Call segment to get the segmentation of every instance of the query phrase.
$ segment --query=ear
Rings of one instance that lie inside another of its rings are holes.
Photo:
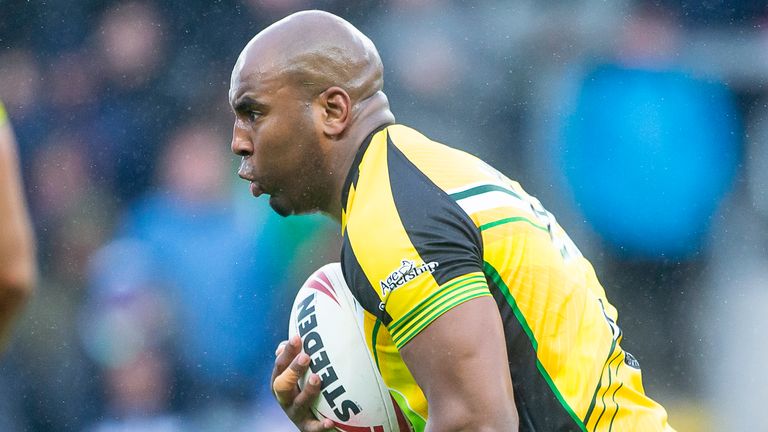
[[[345,90],[339,87],[335,86],[329,88],[319,95],[319,100],[322,110],[322,125],[324,134],[331,137],[335,137],[341,135],[345,130],[351,118],[351,98]]]

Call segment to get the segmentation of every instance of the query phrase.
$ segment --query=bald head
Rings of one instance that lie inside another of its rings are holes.
[[[231,150],[242,159],[238,175],[251,183],[251,191],[256,196],[270,194],[270,204],[279,214],[286,215],[320,210],[337,219],[341,217],[341,191],[357,150],[367,135],[377,127],[395,122],[383,90],[383,69],[381,60],[372,42],[351,24],[332,14],[319,11],[307,11],[294,14],[268,27],[253,38],[242,51],[232,72],[229,97],[235,117]]]
[[[254,74],[260,79],[283,79],[303,89],[311,95],[315,95],[332,86],[338,86],[347,92],[354,103],[369,98],[383,89],[383,66],[377,50],[371,40],[348,22],[337,16],[323,11],[303,11],[291,15],[271,25],[255,36],[245,47],[239,57],[232,74],[232,84],[237,80],[246,81]],[[237,91],[233,84],[229,91]]]

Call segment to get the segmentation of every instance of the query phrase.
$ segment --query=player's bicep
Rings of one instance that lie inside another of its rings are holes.
[[[512,382],[509,371],[504,334],[498,310],[492,297],[483,296],[462,303],[452,308],[437,318],[400,349],[401,356],[426,396],[429,406],[428,430],[438,431],[469,430],[517,430],[518,419],[514,401]]]

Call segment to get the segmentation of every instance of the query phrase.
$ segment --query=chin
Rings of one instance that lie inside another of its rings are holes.
[[[279,197],[271,196],[269,203],[271,208],[279,215],[285,217],[293,215],[298,215],[315,213],[319,210],[315,207],[303,206],[305,207],[296,206],[286,200],[281,196]]]
[[[270,207],[280,216],[285,217],[295,214],[295,211],[288,206],[278,198],[271,196],[269,200]]]

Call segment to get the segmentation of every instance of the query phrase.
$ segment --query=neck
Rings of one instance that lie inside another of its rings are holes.
[[[328,204],[319,210],[340,223],[342,206],[341,198],[345,180],[352,167],[356,154],[363,141],[374,129],[383,124],[393,123],[395,119],[389,108],[388,100],[385,94],[381,90],[372,96],[358,103],[352,110],[350,123],[345,131],[334,144],[332,157],[333,163],[331,195]]]

